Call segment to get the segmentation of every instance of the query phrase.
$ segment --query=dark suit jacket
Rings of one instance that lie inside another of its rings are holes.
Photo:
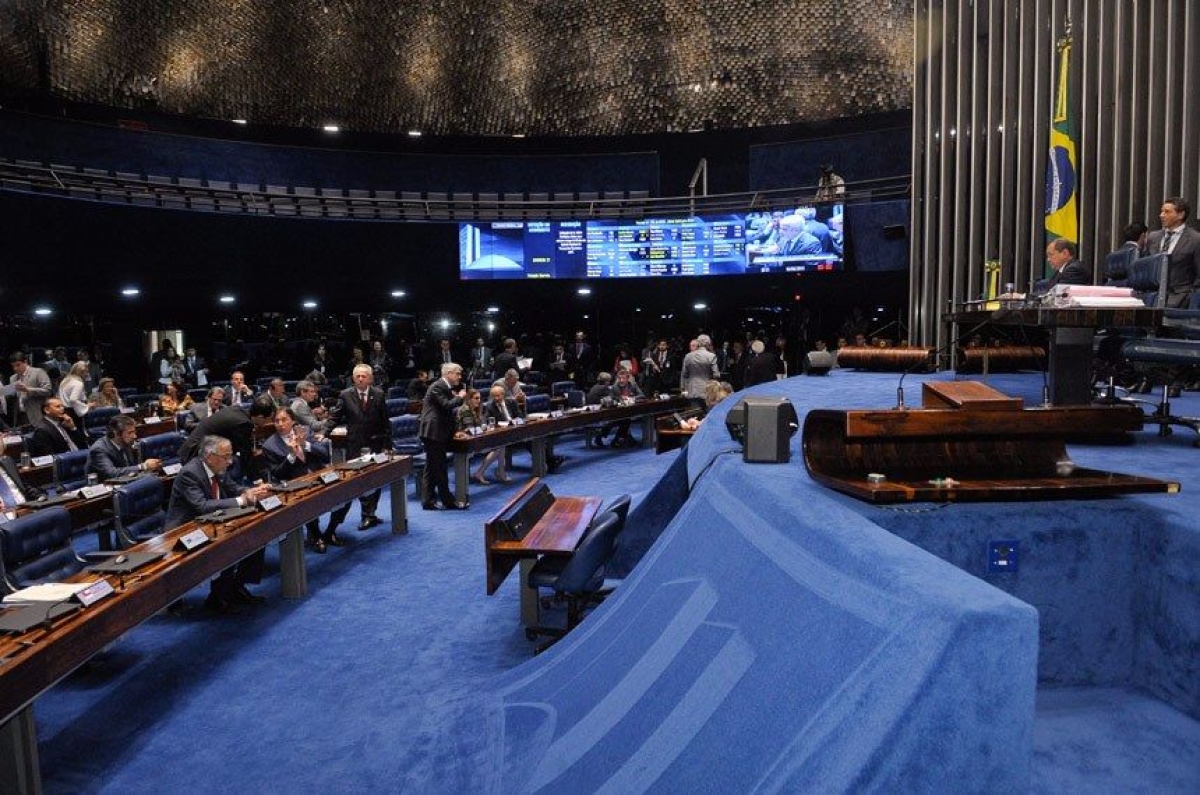
[[[279,434],[274,434],[263,443],[262,450],[272,481],[291,480],[322,468],[329,463],[328,445],[321,442],[314,442],[310,439],[306,440],[310,448],[305,451],[305,461],[288,461],[291,450]]]
[[[517,358],[514,354],[504,351],[494,357],[492,368],[493,378],[502,378],[508,369],[518,370]]]
[[[135,472],[140,470],[137,453],[133,450],[120,447],[111,439],[106,437],[97,441],[91,446],[86,470],[89,474],[93,473],[97,474],[101,481],[112,479]]]
[[[1091,270],[1077,260],[1071,260],[1049,280],[1048,287],[1052,287],[1058,284],[1071,285],[1093,285],[1093,278]]]
[[[44,492],[36,487],[30,486],[24,483],[14,462],[6,456],[0,456],[0,465],[21,492],[27,501],[35,500],[45,495]]]
[[[447,443],[452,439],[456,429],[456,410],[462,404],[462,400],[454,396],[449,383],[444,379],[440,378],[430,384],[424,400],[419,422],[419,438]]]
[[[769,352],[765,352],[754,356],[747,362],[744,373],[744,385],[748,387],[756,384],[765,383],[775,380],[777,359]]]
[[[196,517],[215,510],[234,508],[238,506],[237,496],[245,489],[232,482],[227,472],[218,478],[220,498],[214,499],[211,492],[211,483],[206,474],[203,461],[197,457],[187,463],[177,475],[173,484],[170,500],[164,523],[164,530],[169,530],[179,526]]]
[[[1185,225],[1169,257],[1167,294],[1166,303],[1169,308],[1187,307],[1188,298],[1200,273],[1200,233]],[[1164,234],[1163,229],[1147,234],[1144,255],[1151,255],[1159,252]]]
[[[368,404],[364,411],[356,388],[352,387],[341,392],[339,396],[340,406],[339,416],[347,428],[346,449],[350,457],[357,456],[362,447],[369,448],[374,452],[380,452],[390,447],[390,430],[384,392],[375,386],[368,389]]]
[[[489,400],[484,405],[485,416],[494,418],[497,422],[506,421],[510,421],[515,418],[523,417],[524,415],[516,401],[510,398],[505,398],[504,403],[510,415],[506,420],[500,404]]]
[[[199,422],[181,446],[179,452],[180,462],[187,463],[198,455],[201,443],[206,435],[217,435],[229,439],[235,454],[240,460],[242,473],[248,477],[253,471],[253,436],[254,426],[246,409],[234,406],[225,408]]]
[[[56,428],[51,424],[49,419],[44,419],[34,426],[34,430],[29,442],[29,449],[32,456],[39,456],[59,454],[70,451],[69,445]],[[64,427],[63,429],[74,442],[79,450],[85,450],[88,446],[86,437],[78,427],[73,432]]]

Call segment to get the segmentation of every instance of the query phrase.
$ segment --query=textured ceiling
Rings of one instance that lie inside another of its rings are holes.
[[[338,123],[349,129],[395,132],[414,129],[443,134],[613,134],[785,124],[891,111],[911,107],[913,0],[581,0],[427,0],[418,3],[381,0],[0,0],[0,93],[45,92],[60,98],[120,107],[302,127]]]

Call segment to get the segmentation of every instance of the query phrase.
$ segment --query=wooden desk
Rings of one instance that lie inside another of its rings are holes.
[[[40,695],[112,642],[211,577],[280,538],[281,574],[285,596],[297,598],[305,594],[303,525],[342,504],[385,485],[399,483],[391,488],[393,533],[407,532],[404,479],[412,470],[410,457],[402,457],[348,474],[343,480],[307,491],[280,494],[286,505],[268,513],[251,515],[222,525],[188,523],[136,546],[133,550],[161,552],[166,557],[125,577],[107,576],[118,592],[93,605],[55,620],[49,630],[38,627],[19,636],[0,636],[0,756],[0,791],[5,792],[37,792],[37,745],[30,705]],[[203,527],[213,540],[189,553],[172,551],[178,538],[198,526]],[[101,575],[85,572],[69,579],[77,582],[98,579]]]
[[[496,519],[506,513],[510,506],[524,498],[526,494],[540,483],[539,478],[532,478],[484,527],[487,595],[493,595],[515,567],[520,563],[521,569],[520,599],[522,623],[531,627],[539,622],[536,590],[524,587],[524,581],[535,559],[542,555],[567,556],[574,552],[602,504],[601,497],[557,497],[524,537],[518,541],[502,539],[497,534]]]
[[[545,449],[546,439],[568,432],[625,420],[641,420],[643,424],[642,447],[654,446],[655,434],[654,417],[684,410],[692,405],[690,398],[674,397],[666,400],[646,400],[623,406],[594,410],[571,411],[560,417],[529,421],[522,425],[500,428],[478,435],[450,441],[450,450],[454,457],[456,500],[467,501],[469,491],[469,459],[471,455],[485,452],[512,444],[529,442],[533,463],[533,476],[542,478],[547,472]]]
[[[955,311],[942,316],[951,339],[956,338],[964,326],[995,325],[1041,330],[1049,335],[1048,383],[1051,403],[1056,406],[1086,405],[1092,402],[1093,346],[1096,331],[1101,328],[1128,328],[1151,329],[1161,327],[1163,314],[1162,309],[1144,308],[1101,309],[1036,307],[1017,309],[1000,309],[992,311]]]

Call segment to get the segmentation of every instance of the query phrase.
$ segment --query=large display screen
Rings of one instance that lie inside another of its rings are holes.
[[[782,211],[628,220],[548,221],[503,221],[459,225],[460,273],[462,279],[580,279],[733,275],[842,269],[844,248],[843,211],[841,204],[794,208]]]

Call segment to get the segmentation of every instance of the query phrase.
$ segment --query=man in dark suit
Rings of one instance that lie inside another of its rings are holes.
[[[1091,270],[1077,259],[1077,248],[1074,243],[1060,238],[1052,241],[1046,246],[1046,259],[1055,272],[1053,276],[1044,283],[1044,288],[1039,292],[1047,292],[1057,285],[1093,285],[1093,279]]]
[[[253,455],[253,442],[255,429],[269,424],[274,412],[274,406],[269,397],[261,396],[254,400],[248,410],[238,406],[227,407],[199,422],[181,446],[179,452],[180,461],[186,464],[198,454],[203,440],[206,436],[216,435],[228,439],[239,462],[242,478],[252,480],[252,474],[258,471]]]
[[[203,386],[207,385],[207,367],[204,359],[198,356],[193,346],[188,346],[183,360],[184,378],[191,387]]]
[[[465,396],[465,389],[461,388],[462,367],[454,362],[441,366],[441,377],[431,384],[424,400],[419,422],[419,432],[426,454],[426,465],[423,475],[423,492],[426,498],[421,507],[427,510],[436,510],[435,497],[440,498],[443,508],[464,510],[470,505],[457,502],[449,485],[447,462],[448,447],[456,429],[456,413]]]
[[[41,490],[24,483],[13,460],[5,455],[5,447],[4,436],[0,433],[0,504],[0,511],[8,510],[18,505],[41,498],[45,495]]]
[[[494,378],[501,378],[509,369],[516,370],[518,367],[517,354],[517,344],[515,340],[511,338],[506,338],[503,342],[503,348],[502,352],[494,357],[492,364],[492,373]]]
[[[189,429],[194,428],[199,422],[220,411],[224,406],[225,389],[219,387],[213,387],[208,392],[205,400],[194,404],[189,411],[186,424]]]
[[[45,401],[42,420],[34,425],[34,429],[29,445],[31,455],[36,456],[53,455],[87,448],[87,440],[81,429],[77,427],[60,399],[52,396]]]
[[[276,432],[263,443],[262,450],[272,482],[279,482],[296,479],[323,468],[330,463],[330,455],[327,443],[314,443],[310,440],[308,428],[297,421],[295,413],[289,408],[279,408],[274,415],[274,425]],[[329,526],[324,536],[320,532],[318,519],[311,520],[307,526],[308,543],[319,553],[325,553],[327,545],[342,546],[343,542],[335,535],[336,528],[344,519],[351,506],[348,502],[332,511]]]
[[[229,439],[213,434],[205,437],[194,457],[181,469],[174,482],[163,530],[173,529],[199,516],[216,510],[236,508],[254,504],[268,493],[268,487],[262,486],[247,488],[234,483],[227,472],[235,454]],[[210,593],[204,604],[221,615],[239,612],[238,603],[249,604],[262,602],[264,598],[249,591],[246,584],[261,582],[265,552],[259,550],[223,572],[210,583]]]
[[[373,370],[370,365],[361,364],[354,367],[352,374],[353,385],[340,394],[339,416],[348,430],[345,438],[347,455],[355,456],[365,449],[373,453],[385,451],[390,445],[390,431],[384,391],[373,386],[374,380]],[[381,491],[376,490],[360,497],[362,519],[359,530],[366,530],[381,523],[375,514]]]
[[[103,481],[142,471],[155,472],[162,469],[162,460],[152,458],[140,463],[134,447],[137,441],[136,424],[132,418],[124,415],[116,415],[108,422],[106,437],[96,441],[91,447],[86,470],[88,474],[96,474]]]
[[[1188,226],[1187,222],[1190,217],[1190,205],[1183,198],[1173,197],[1165,200],[1161,207],[1159,217],[1162,229],[1146,235],[1144,255],[1167,253],[1169,257],[1166,306],[1172,308],[1187,307],[1191,294],[1200,278],[1200,233]]]

